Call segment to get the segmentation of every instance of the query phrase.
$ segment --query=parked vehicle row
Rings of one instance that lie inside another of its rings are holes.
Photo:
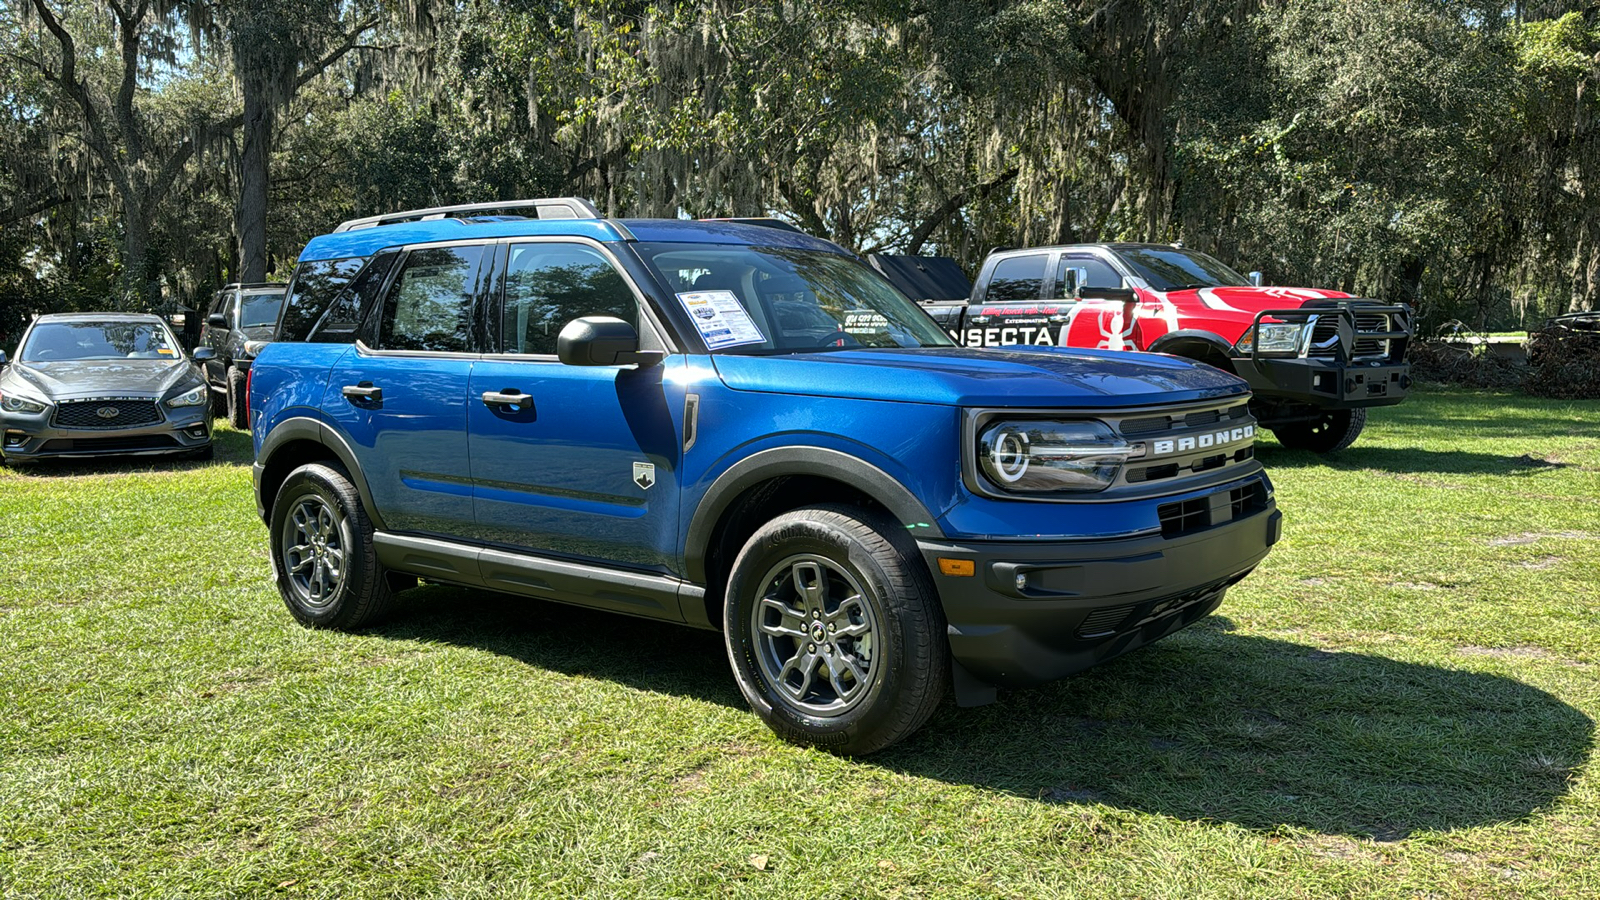
[[[236,428],[247,428],[247,409],[244,394],[246,376],[251,362],[253,345],[272,339],[282,307],[286,285],[274,283],[248,284],[235,283],[227,285],[215,293],[202,328],[198,346],[208,347],[214,355],[203,362],[203,369],[210,392],[213,415],[226,418]]]
[[[1248,384],[1210,365],[1169,356],[1055,347],[963,348],[882,277],[840,246],[795,232],[748,223],[604,218],[587,202],[568,198],[418,210],[348,222],[306,244],[289,285],[276,339],[259,352],[246,376],[256,492],[281,596],[296,619],[312,627],[363,628],[389,611],[395,591],[423,579],[622,612],[667,624],[721,630],[734,677],[757,714],[781,737],[842,752],[867,753],[890,745],[921,727],[951,685],[960,704],[988,703],[998,688],[1056,679],[1160,639],[1206,616],[1266,555],[1282,531],[1271,483],[1255,456]]]

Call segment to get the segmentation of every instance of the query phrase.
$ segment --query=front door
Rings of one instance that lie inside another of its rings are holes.
[[[351,441],[380,516],[389,530],[459,537],[470,532],[473,522],[471,471],[468,456],[468,387],[479,348],[476,327],[479,272],[492,247],[470,245],[415,248],[407,252],[364,337],[333,369],[323,406]]]
[[[511,243],[504,255],[504,269],[490,289],[500,300],[489,327],[499,353],[480,360],[472,370],[468,416],[478,538],[486,543],[582,561],[663,573],[676,569],[679,439],[685,389],[665,376],[679,361],[644,368],[566,366],[556,359],[556,338],[564,324],[585,315],[614,315],[645,331],[636,294],[601,246],[567,240]]]

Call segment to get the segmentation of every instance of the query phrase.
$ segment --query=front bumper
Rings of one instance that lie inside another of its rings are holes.
[[[211,424],[206,406],[162,409],[163,421],[125,428],[91,429],[60,427],[53,423],[54,406],[39,413],[0,412],[0,453],[7,461],[24,462],[48,459],[63,459],[108,456],[138,456],[188,452],[206,447],[212,440]]]
[[[1303,402],[1322,409],[1344,409],[1398,404],[1406,398],[1411,384],[1409,363],[1364,362],[1344,363],[1324,358],[1298,358],[1236,357],[1231,360],[1237,375],[1247,380],[1255,396]]]
[[[1258,512],[1173,538],[1157,535],[1095,543],[918,541],[935,581],[946,616],[951,653],[965,673],[989,686],[1022,687],[1064,677],[1171,634],[1207,615],[1221,603],[1226,588],[1246,576],[1265,556],[1281,534],[1281,515],[1270,498]],[[973,560],[976,572],[971,576],[942,575],[939,559]]]

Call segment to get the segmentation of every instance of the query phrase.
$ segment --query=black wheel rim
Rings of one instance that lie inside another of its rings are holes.
[[[318,612],[326,610],[335,602],[347,574],[346,558],[353,543],[347,518],[337,506],[316,493],[307,493],[292,500],[280,534],[280,546],[286,578],[298,602],[309,611]]]
[[[761,591],[755,602],[750,625],[758,666],[777,697],[789,706],[810,716],[839,717],[860,704],[869,695],[875,672],[878,628],[876,600],[850,572],[831,561],[811,553],[790,556],[770,569],[760,583]]]

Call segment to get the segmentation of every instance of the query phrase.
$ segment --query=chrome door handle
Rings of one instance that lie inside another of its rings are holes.
[[[382,401],[382,388],[374,386],[371,382],[363,382],[357,385],[346,385],[341,388],[341,392],[345,397],[353,402],[364,401],[377,403]]]
[[[532,395],[513,390],[498,392],[485,392],[481,395],[481,399],[484,404],[491,407],[500,406],[516,407],[521,408],[531,406],[533,399]]]

